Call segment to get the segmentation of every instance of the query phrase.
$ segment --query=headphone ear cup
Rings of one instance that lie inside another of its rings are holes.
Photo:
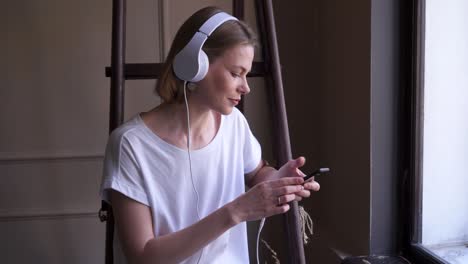
[[[176,54],[172,63],[173,71],[177,78],[190,82],[197,82],[203,79],[207,74],[209,67],[209,60],[207,54],[201,49],[204,43],[214,30],[227,20],[237,20],[236,18],[223,12],[221,12],[214,15],[207,20],[194,35],[184,48]]]
[[[208,71],[209,67],[209,60],[207,54],[202,50],[200,50],[198,58],[198,74],[190,81],[195,82],[197,82],[203,79],[206,75]]]
[[[197,32],[192,38],[186,46],[174,57],[173,65],[173,69],[175,74],[179,79],[184,80],[190,82],[196,82],[202,79],[206,75],[207,69],[209,64],[207,55],[203,52],[202,47],[207,38],[207,36],[199,32]],[[200,68],[207,68],[202,71],[200,71]]]

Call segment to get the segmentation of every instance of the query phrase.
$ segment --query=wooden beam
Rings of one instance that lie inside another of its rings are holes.
[[[125,80],[150,79],[157,79],[160,77],[160,73],[162,69],[163,63],[128,63],[124,65],[124,74]],[[246,76],[251,77],[263,77],[267,74],[266,72],[266,68],[263,62],[254,62],[252,66],[251,72]],[[105,67],[105,73],[106,77],[112,77],[113,74],[112,67]]]
[[[270,67],[271,74],[267,80],[267,85],[273,88],[267,90],[271,92],[270,98],[273,124],[273,142],[275,158],[280,166],[292,159],[292,155],[290,143],[289,132],[283,88],[278,46],[277,43],[276,30],[272,0],[256,0],[257,22],[259,26],[259,32],[262,43],[263,57],[266,65]],[[301,264],[305,264],[305,256],[302,238],[301,223],[301,219],[297,201],[290,202],[290,209],[285,215],[285,226],[287,237],[287,242],[289,256],[288,263]]]

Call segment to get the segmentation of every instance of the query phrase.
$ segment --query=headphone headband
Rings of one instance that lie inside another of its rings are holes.
[[[205,35],[210,36],[214,30],[220,26],[220,25],[229,20],[238,20],[238,19],[224,12],[219,12],[211,17],[202,25],[198,31],[205,34]]]
[[[187,44],[175,57],[173,63],[173,69],[175,74],[179,79],[191,82],[197,82],[204,78],[208,70],[209,64],[208,58],[206,54],[202,49],[203,46],[208,37],[223,23],[230,20],[238,20],[238,19],[224,12],[219,12],[207,19]]]

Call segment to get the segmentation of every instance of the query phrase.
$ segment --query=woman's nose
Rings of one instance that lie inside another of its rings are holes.
[[[245,95],[249,93],[250,92],[250,88],[248,84],[247,80],[244,76],[244,80],[239,89],[241,93],[241,94]]]

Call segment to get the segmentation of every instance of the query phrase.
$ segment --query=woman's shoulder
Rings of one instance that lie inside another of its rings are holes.
[[[109,137],[109,142],[116,143],[121,143],[125,139],[129,140],[136,137],[140,136],[143,132],[142,129],[141,119],[139,115],[140,114],[138,114],[133,117],[125,122],[121,125],[112,131]]]

